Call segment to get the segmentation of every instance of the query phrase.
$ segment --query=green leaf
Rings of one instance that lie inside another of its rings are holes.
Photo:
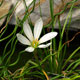
[[[69,78],[61,78],[63,79],[58,79],[61,80],[73,80]]]

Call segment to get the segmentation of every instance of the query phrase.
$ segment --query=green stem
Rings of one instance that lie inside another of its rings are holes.
[[[41,70],[41,66],[39,61],[37,53],[37,48],[34,52],[34,57],[36,61],[36,62],[38,65],[40,70]]]
[[[47,74],[44,70],[45,69],[42,69],[37,55],[37,50],[34,51],[34,56],[36,61],[39,66],[39,68],[43,73],[45,76],[47,80],[50,80]]]

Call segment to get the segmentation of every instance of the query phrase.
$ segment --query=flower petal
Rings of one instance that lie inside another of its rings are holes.
[[[43,25],[43,22],[41,18],[40,19],[36,21],[34,28],[34,38],[37,39],[38,39],[41,33]]]
[[[58,33],[56,32],[51,32],[46,34],[39,40],[39,44],[43,43],[50,40],[55,37],[56,37]]]
[[[20,42],[25,45],[31,45],[30,41],[25,37],[21,34],[17,33],[17,38],[19,41]]]
[[[18,14],[19,13],[21,13],[19,12],[25,9],[24,3],[19,0],[17,5],[18,5],[15,11],[16,16],[15,14],[16,17]],[[18,0],[14,1],[16,0],[11,0],[15,2],[13,4]]]
[[[50,43],[46,44],[47,45],[43,44],[42,44],[37,47],[41,48],[45,48],[50,46],[52,44]]]
[[[30,41],[33,41],[33,35],[30,27],[29,24],[28,25],[25,21],[24,24],[23,29],[26,35]]]
[[[26,3],[27,7],[28,6],[32,3],[33,0],[27,0]]]
[[[33,52],[34,50],[34,48],[33,47],[29,47],[24,50],[28,52]]]

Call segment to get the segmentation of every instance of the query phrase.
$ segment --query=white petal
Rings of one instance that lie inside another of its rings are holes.
[[[56,37],[58,33],[56,32],[51,32],[46,34],[39,40],[39,44],[43,43],[50,40],[55,37]]]
[[[25,7],[23,3],[24,2],[22,2],[19,0],[17,6],[18,4],[18,6],[15,11],[16,16],[20,11],[21,11],[25,9]],[[14,3],[17,1],[13,0],[11,0],[15,2]]]
[[[33,41],[33,35],[30,27],[29,24],[28,25],[25,21],[24,24],[23,29],[26,35],[30,41]]]
[[[29,6],[32,2],[34,0],[26,0],[26,5]]]
[[[45,48],[50,46],[52,44],[50,43],[46,44],[47,45],[43,44],[42,44],[37,47],[41,48]]]
[[[41,18],[40,19],[36,21],[34,28],[34,38],[37,39],[38,39],[41,33],[43,26],[43,22]]]
[[[34,48],[33,47],[29,47],[24,50],[28,52],[33,52],[34,50]]]
[[[19,41],[20,42],[25,45],[31,45],[30,41],[25,37],[21,34],[17,33],[17,38]]]

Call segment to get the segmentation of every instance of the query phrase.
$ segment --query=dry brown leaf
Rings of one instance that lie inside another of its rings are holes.
[[[10,2],[4,1],[0,7],[0,18],[8,13],[10,8],[11,4]],[[4,18],[0,20],[0,25],[2,25],[3,21],[4,23],[5,18]],[[0,1],[1,1],[2,0],[0,0]]]

